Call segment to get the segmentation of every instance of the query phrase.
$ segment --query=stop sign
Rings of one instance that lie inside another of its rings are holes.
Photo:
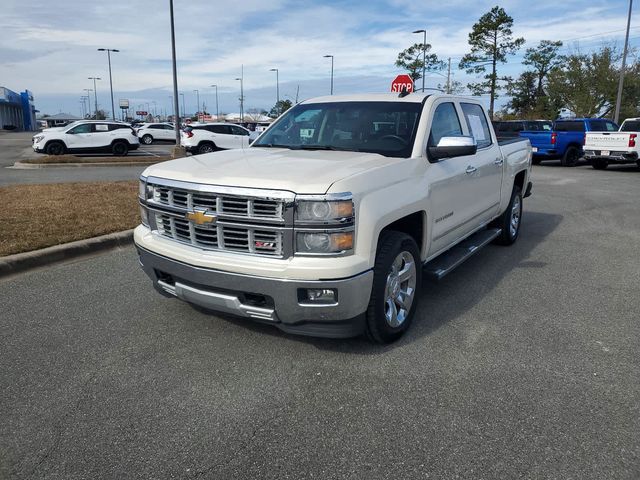
[[[399,74],[393,81],[391,85],[391,92],[395,92],[400,93],[404,90],[408,93],[414,92],[414,84],[412,79],[409,75],[405,74]]]

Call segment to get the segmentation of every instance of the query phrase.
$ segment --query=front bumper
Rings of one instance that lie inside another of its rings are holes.
[[[185,301],[213,311],[235,315],[274,325],[286,332],[314,336],[341,338],[360,335],[364,329],[364,314],[369,302],[373,280],[373,271],[369,270],[349,278],[324,280],[293,280],[246,275],[193,266],[157,254],[136,245],[143,270],[152,280],[156,289],[165,296],[175,296]],[[301,294],[306,288],[323,289],[334,289],[337,293],[337,301],[332,304],[310,304]]]

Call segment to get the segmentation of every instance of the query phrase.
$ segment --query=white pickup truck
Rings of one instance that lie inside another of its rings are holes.
[[[271,324],[287,332],[317,336],[346,337],[364,334],[380,344],[394,341],[408,329],[417,308],[423,275],[439,279],[491,240],[507,246],[519,238],[524,198],[531,193],[531,148],[528,139],[515,139],[499,144],[482,104],[473,98],[434,94],[365,94],[323,97],[305,101],[286,112],[248,148],[199,155],[152,165],[141,174],[139,191],[142,222],[133,235],[142,266],[158,291],[212,311],[236,315]]]
[[[639,156],[640,152],[640,118],[629,118],[624,121],[618,132],[590,132],[586,134],[584,149],[584,158],[591,162],[593,168],[599,170],[606,169],[609,164],[619,164],[636,163],[640,169],[640,160]]]

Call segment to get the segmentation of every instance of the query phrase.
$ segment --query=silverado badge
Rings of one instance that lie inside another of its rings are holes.
[[[186,218],[191,221],[193,221],[196,225],[213,224],[217,219],[216,215],[207,214],[205,210],[194,210],[194,211],[186,213]]]

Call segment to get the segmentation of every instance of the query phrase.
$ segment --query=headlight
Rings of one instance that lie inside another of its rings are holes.
[[[33,137],[33,138],[36,143],[38,143],[45,137],[42,135],[37,135]]]
[[[348,222],[353,220],[354,212],[354,205],[349,192],[338,194],[329,194],[326,198],[314,199],[304,199],[304,195],[297,201],[296,212],[296,221],[301,222],[324,223]]]
[[[298,232],[296,238],[296,251],[299,253],[324,254],[332,254],[345,252],[353,249],[354,231],[347,231],[345,232],[337,232],[333,233],[325,232]]]
[[[139,181],[139,198],[143,200],[148,200],[146,199],[152,198],[151,197],[153,193],[153,188],[152,186],[147,184],[146,182],[146,178],[145,177],[141,177]]]

